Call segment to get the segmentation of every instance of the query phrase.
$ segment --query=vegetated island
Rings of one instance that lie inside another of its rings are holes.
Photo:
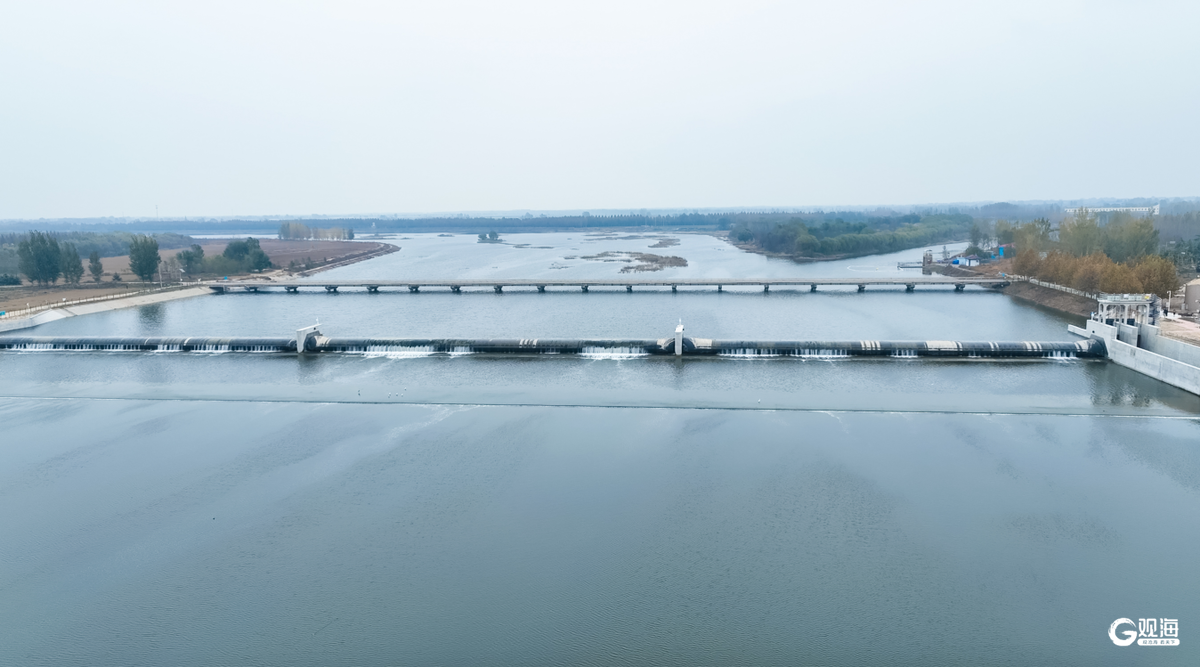
[[[975,219],[965,214],[915,214],[846,220],[840,216],[830,220],[823,214],[796,215],[787,221],[740,222],[729,230],[727,241],[739,248],[750,252],[791,259],[798,262],[828,261],[897,251],[965,239]]]
[[[676,256],[666,256],[630,251],[607,251],[594,255],[581,256],[580,259],[591,261],[614,262],[620,262],[628,264],[620,269],[620,273],[635,273],[660,271],[670,267],[686,267],[688,264],[686,259]]]

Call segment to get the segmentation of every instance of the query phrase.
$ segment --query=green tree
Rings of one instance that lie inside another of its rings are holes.
[[[972,225],[969,232],[970,246],[977,248],[981,247],[985,241],[988,234],[979,221],[975,221]]]
[[[252,271],[260,271],[273,266],[267,254],[262,250],[258,239],[249,238],[243,240],[231,241],[226,247],[223,253],[224,257],[234,261],[241,270]]]
[[[1022,224],[1015,229],[1013,235],[1013,241],[1018,252],[1028,250],[1036,254],[1049,249],[1051,225],[1047,218],[1039,218],[1027,223]]]
[[[1073,256],[1080,257],[1104,250],[1104,234],[1098,224],[1096,216],[1084,208],[1080,208],[1073,217],[1065,220],[1060,224],[1059,239],[1064,249]]]
[[[240,262],[246,257],[252,247],[257,247],[258,243],[257,239],[246,239],[232,241],[227,244],[222,254],[228,258]]]
[[[161,259],[158,250],[158,243],[153,237],[142,235],[136,235],[130,242],[130,270],[144,281],[151,281]]]
[[[61,272],[61,250],[56,239],[48,233],[33,231],[20,241],[18,249],[19,270],[26,275],[30,281],[45,285],[56,282]]]
[[[994,230],[997,243],[1001,245],[1011,244],[1014,242],[1015,226],[1006,220],[999,220],[995,223]]]
[[[244,261],[247,269],[256,272],[271,268],[274,266],[269,257],[257,244],[248,252]]]
[[[181,251],[176,254],[176,258],[187,273],[193,275],[203,272],[204,249],[198,244],[193,244],[190,249]]]
[[[74,285],[78,285],[84,273],[84,268],[80,257],[74,244],[70,243],[66,243],[62,245],[60,255],[60,269],[65,282]]]
[[[98,251],[94,250],[89,254],[89,263],[88,268],[89,272],[93,278],[94,282],[99,283],[103,275],[103,266]]]
[[[1122,262],[1135,259],[1143,256],[1155,254],[1159,244],[1159,232],[1155,229],[1152,221],[1148,218],[1136,219],[1126,215],[1116,218],[1104,228],[1104,252],[1115,261]]]

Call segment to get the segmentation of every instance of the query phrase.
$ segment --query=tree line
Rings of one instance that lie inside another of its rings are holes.
[[[83,257],[90,256],[94,251],[101,258],[128,255],[131,241],[136,237],[142,235],[126,232],[65,232],[43,231],[41,233],[56,240],[61,244],[70,243],[74,245],[79,255]],[[159,233],[153,235],[161,249],[185,248],[195,242],[192,237],[174,233]],[[16,247],[27,233],[0,233],[0,247]]]
[[[313,227],[297,222],[286,222],[281,224],[278,233],[278,238],[282,240],[353,240],[355,237],[353,228],[334,227],[330,228],[321,228]]]
[[[1121,214],[1111,217],[1108,225],[1100,226],[1095,215],[1086,210],[1081,210],[1060,224],[1056,240],[1049,220],[1041,219],[1018,225],[996,224],[996,239],[1002,243],[1011,242],[1016,250],[1013,272],[1089,292],[1120,293],[1154,293],[1163,297],[1180,286],[1175,262],[1165,254],[1159,254],[1159,233],[1150,219]]]
[[[60,242],[55,235],[33,230],[22,237],[17,244],[18,269],[31,282],[43,285],[55,284],[61,277],[67,284],[78,285],[86,272],[78,249],[73,242]],[[134,235],[129,241],[130,270],[144,281],[151,281],[159,263],[158,243],[152,236]],[[95,282],[100,282],[103,275],[103,264],[98,250],[91,250],[88,260],[88,270]]]
[[[26,232],[0,234],[0,284],[20,285],[18,274],[24,273],[33,282],[45,282],[49,284],[61,278],[70,283],[74,276],[75,269],[71,256],[88,257],[88,271],[98,281],[103,272],[101,258],[130,254],[131,243],[142,236],[125,232],[94,233],[90,232],[53,232],[39,231],[36,243],[26,243],[25,259],[22,265],[20,248],[23,242],[31,241],[31,234]],[[194,241],[190,236],[168,233],[153,236],[157,244],[166,248],[185,247]],[[49,268],[54,264],[53,256],[57,256],[59,262],[67,261],[72,266],[59,266],[59,272],[51,278],[31,278],[22,266],[30,267],[38,276],[50,276],[55,273]],[[74,249],[74,256],[65,251],[68,246]],[[38,249],[31,255],[33,245]]]
[[[178,252],[174,258],[189,276],[196,276],[205,274],[226,275],[247,272],[257,272],[274,267],[269,257],[261,248],[259,240],[254,238],[230,241],[221,255],[206,257],[203,248],[197,244],[193,244],[189,249]]]
[[[157,238],[146,235],[130,235],[126,242],[130,271],[144,282],[152,281],[157,271],[164,270],[160,277],[182,277],[183,272],[193,277],[206,274],[225,275],[249,272],[257,272],[274,267],[268,255],[262,250],[258,239],[235,240],[228,243],[221,255],[206,257],[203,248],[196,243],[164,260],[160,254],[160,246]],[[78,285],[87,272],[95,283],[102,282],[105,270],[101,254],[97,249],[89,252],[86,271],[79,249],[74,243],[61,241],[56,235],[39,231],[33,231],[19,236],[14,253],[17,258],[16,271],[25,275],[29,282],[44,285],[56,284],[61,278],[66,284]],[[20,278],[12,273],[0,274],[0,285],[20,285]],[[112,281],[121,281],[118,273],[112,273]]]
[[[973,221],[972,217],[962,214],[946,214],[920,215],[912,214],[901,216],[872,217],[852,222],[839,218],[819,221],[796,216],[785,222],[756,221],[739,223],[730,229],[730,237],[735,241],[757,247],[768,252],[787,255],[797,259],[815,259],[857,256],[897,251],[920,246],[962,239],[966,236]]]

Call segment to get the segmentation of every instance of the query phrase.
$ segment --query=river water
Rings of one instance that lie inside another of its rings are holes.
[[[1103,361],[1016,361],[612,358],[483,356],[56,353],[0,353],[0,664],[929,664],[1196,664],[1200,597],[1200,399]],[[695,337],[762,339],[1071,340],[1064,317],[991,291],[852,289],[758,290],[479,292],[226,294],[64,320],[22,333],[41,335],[284,335],[319,318],[328,336],[666,337],[680,319]],[[505,236],[510,245],[478,244],[473,237],[422,235],[395,240],[402,251],[313,278],[613,277],[623,264],[578,258],[608,251],[682,255],[690,264],[646,277],[823,277],[914,275],[894,266],[922,251],[805,266],[743,253],[708,236],[667,234],[680,245],[650,249],[659,239],[542,234]],[[1116,647],[1106,632],[1119,617],[1179,619],[1179,647]]]

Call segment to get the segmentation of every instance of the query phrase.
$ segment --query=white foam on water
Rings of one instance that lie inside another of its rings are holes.
[[[641,348],[629,347],[584,347],[580,355],[585,358],[592,359],[631,359],[649,356],[648,352]]]
[[[392,359],[425,358],[438,353],[432,346],[407,346],[385,345],[371,345],[362,350],[349,350],[349,352],[359,352],[368,357],[380,357]]]
[[[754,348],[741,348],[731,350],[718,352],[718,356],[732,358],[752,359],[757,358],[771,358],[785,356],[785,353],[773,350],[761,350]]]
[[[825,359],[833,359],[846,358],[850,356],[848,352],[844,350],[824,349],[803,349],[795,351],[795,355],[802,358]]]

